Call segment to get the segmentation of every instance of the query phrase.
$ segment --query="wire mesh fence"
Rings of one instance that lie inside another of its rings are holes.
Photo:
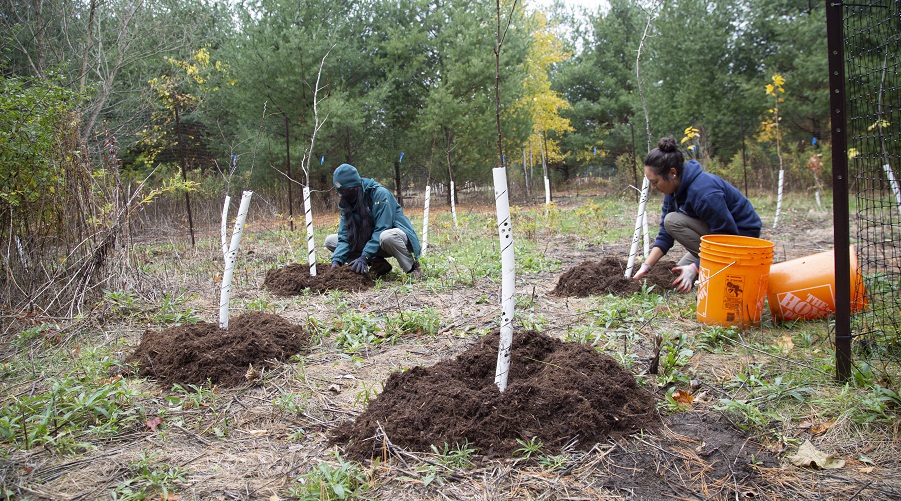
[[[898,45],[901,40],[901,0],[884,0],[861,4],[844,3],[843,16],[847,126],[847,150],[852,199],[851,216],[857,227],[855,243],[858,261],[866,285],[867,308],[851,316],[855,367],[861,372],[872,371],[876,377],[896,388],[901,377],[901,185],[901,166],[898,161],[901,149],[901,52]]]

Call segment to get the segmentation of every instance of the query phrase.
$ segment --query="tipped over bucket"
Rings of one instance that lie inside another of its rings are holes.
[[[833,250],[816,254],[771,265],[768,299],[770,310],[775,320],[780,321],[804,320],[822,318],[827,316],[835,311],[835,255]],[[858,266],[856,251],[853,244],[850,248],[851,312],[862,311],[866,306],[865,289],[862,276]]]
[[[761,312],[764,306],[774,246],[772,242],[756,238],[731,235],[706,235],[701,237],[700,256],[699,283],[697,299],[697,320],[710,325],[747,327],[753,325],[759,325]]]

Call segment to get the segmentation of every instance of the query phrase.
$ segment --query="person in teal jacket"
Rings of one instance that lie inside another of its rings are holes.
[[[699,271],[699,259],[701,236],[709,234],[721,234],[738,235],[760,238],[762,222],[749,200],[736,188],[716,175],[704,172],[700,164],[694,160],[686,161],[673,136],[669,136],[660,140],[657,148],[651,150],[645,159],[645,174],[653,187],[664,195],[659,233],[647,258],[632,279],[641,279],[678,241],[688,251],[673,270],[680,273],[672,285],[681,292],[689,292]]]
[[[334,186],[341,197],[339,204],[341,211],[338,233],[330,235],[325,239],[325,247],[332,251],[331,264],[332,269],[348,262],[353,271],[360,274],[371,272],[376,278],[391,272],[392,266],[386,259],[393,256],[403,271],[418,279],[422,274],[419,260],[421,245],[415,230],[391,192],[372,179],[361,177],[356,168],[349,164],[342,164],[334,171],[333,178]]]

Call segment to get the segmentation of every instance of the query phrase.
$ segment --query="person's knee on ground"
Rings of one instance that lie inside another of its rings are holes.
[[[324,244],[327,250],[334,252],[337,247],[338,243],[338,234],[329,234],[325,239]]]
[[[411,251],[408,238],[404,232],[398,227],[383,231],[380,235],[380,247],[383,252],[397,260],[400,267],[404,272],[409,273],[414,270],[416,263]]]
[[[664,220],[664,227],[673,239],[682,245],[695,260],[699,257],[700,249],[701,237],[709,233],[709,227],[707,223],[678,212],[669,212]],[[680,265],[687,264],[692,261],[686,255],[679,261]]]

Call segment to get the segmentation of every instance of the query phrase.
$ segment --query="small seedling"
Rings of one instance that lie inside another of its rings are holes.
[[[537,437],[533,436],[528,441],[521,439],[516,439],[517,443],[519,443],[521,447],[514,452],[515,455],[514,462],[517,463],[521,461],[526,461],[532,458],[533,456],[538,454],[543,446],[543,444]]]

